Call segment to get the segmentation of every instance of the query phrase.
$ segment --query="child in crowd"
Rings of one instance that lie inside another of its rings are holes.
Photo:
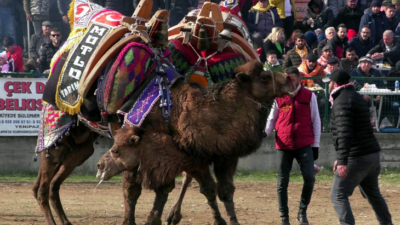
[[[278,60],[277,59],[277,53],[273,50],[271,50],[267,52],[267,60],[264,65],[264,69],[265,68],[270,71],[275,72],[283,72],[283,70],[282,65],[280,65]]]
[[[10,72],[9,67],[7,60],[7,53],[5,51],[1,51],[3,52],[0,52],[0,72],[5,73],[6,73]]]

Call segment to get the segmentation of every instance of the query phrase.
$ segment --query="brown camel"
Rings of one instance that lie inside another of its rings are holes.
[[[125,170],[137,172],[136,182],[159,193],[156,197],[152,216],[159,218],[152,220],[161,225],[161,216],[168,193],[173,185],[175,177],[184,171],[197,180],[200,186],[200,192],[205,195],[212,210],[215,224],[226,224],[219,211],[216,199],[217,194],[223,202],[230,219],[229,224],[239,224],[236,217],[233,200],[234,187],[233,182],[233,175],[236,169],[238,158],[252,153],[260,146],[267,117],[268,109],[275,97],[280,97],[292,90],[290,83],[283,74],[263,71],[263,65],[257,61],[252,61],[236,68],[236,78],[224,84],[220,84],[207,89],[207,93],[184,82],[177,82],[171,90],[174,107],[172,113],[170,126],[162,120],[160,109],[154,107],[140,128],[124,128],[117,130],[113,147],[100,159],[98,175],[107,180]],[[177,224],[181,218],[179,201],[170,219],[169,224]],[[215,174],[218,180],[217,186],[209,170],[210,163],[214,163]]]

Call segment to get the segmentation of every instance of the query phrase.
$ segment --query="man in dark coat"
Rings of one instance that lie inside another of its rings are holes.
[[[383,59],[384,63],[389,63],[393,70],[395,66],[395,65],[399,60],[400,62],[400,44],[394,40],[394,35],[393,31],[389,30],[388,30],[384,32],[383,37],[383,42],[380,43],[370,50],[367,54],[367,56],[369,56],[374,60]]]
[[[347,0],[347,5],[341,8],[336,19],[336,24],[338,25],[344,23],[348,30],[349,29],[353,29],[357,34],[359,31],[359,27],[361,19],[361,18],[364,14],[364,12],[359,8],[357,8],[357,0]]]
[[[309,53],[311,53],[311,50],[306,46],[306,42],[304,34],[300,33],[297,33],[295,37],[295,43],[296,43],[295,47],[287,52],[286,57],[284,61],[282,66],[285,71],[286,68],[293,67],[298,67],[306,58]]]
[[[332,102],[331,125],[334,145],[337,153],[337,160],[335,161],[333,170],[335,174],[330,197],[340,223],[341,224],[355,224],[355,220],[350,205],[349,198],[352,194],[357,185],[363,194],[368,200],[372,207],[380,224],[392,225],[391,216],[387,205],[379,190],[378,177],[380,173],[380,147],[378,142],[374,135],[370,120],[370,113],[367,103],[359,93],[355,90],[353,85],[350,81],[350,75],[345,71],[340,69],[333,72],[330,77],[325,80],[330,80],[329,89],[333,100]]]
[[[53,28],[51,32],[50,37],[51,42],[49,43],[44,43],[39,53],[40,59],[40,64],[39,69],[40,67],[40,72],[43,72],[49,69],[50,69],[50,64],[52,59],[54,55],[58,50],[61,44],[61,40],[62,36],[60,30],[57,28]]]
[[[398,10],[396,10],[395,5],[391,4],[389,5],[388,5],[385,11],[386,17],[387,17],[389,21],[390,29],[394,32],[395,32],[398,25],[400,21],[400,11]]]
[[[306,9],[306,14],[303,20],[303,25],[309,30],[305,34],[308,46],[312,46],[313,43],[318,40],[319,42],[325,39],[325,29],[334,25],[334,16],[332,10],[326,6],[322,0],[311,0],[308,4],[307,11]]]
[[[373,41],[372,41],[370,37],[371,35],[371,28],[370,30],[369,26],[365,26],[361,29],[360,34],[360,35],[356,37],[353,37],[349,42],[349,47],[350,47],[354,48],[358,57],[359,58],[360,58],[366,55],[375,45]]]
[[[323,51],[322,49],[326,46],[328,41],[333,38],[336,34],[336,31],[334,27],[328,27],[325,31],[325,35],[326,39],[325,39],[320,42],[319,43],[317,48],[318,54],[318,56],[321,56]]]
[[[328,44],[331,45],[334,54],[338,59],[345,58],[345,54],[346,50],[349,46],[348,47],[347,29],[344,24],[340,24],[337,29],[337,34],[330,40],[329,40]]]
[[[371,4],[371,9],[366,12],[361,19],[359,30],[360,30],[366,25],[370,26],[371,32],[371,40],[375,43],[379,43],[379,42],[382,38],[383,32],[386,30],[390,29],[390,25],[388,20],[385,14],[385,12],[380,12],[380,8],[382,4],[380,0],[374,0]]]

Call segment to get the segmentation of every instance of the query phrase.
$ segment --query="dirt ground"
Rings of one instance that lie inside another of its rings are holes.
[[[68,217],[73,224],[121,224],[124,211],[121,187],[121,183],[105,183],[100,185],[93,194],[95,183],[64,183],[61,188],[61,196],[63,205]],[[238,218],[241,224],[280,224],[276,192],[276,184],[272,182],[236,182],[235,200]],[[45,224],[41,211],[31,192],[32,183],[24,182],[0,183],[0,225],[11,224]],[[322,225],[339,224],[329,198],[331,182],[317,182],[308,214],[311,225]],[[198,185],[194,182],[188,192],[183,204],[183,216],[181,224],[212,224],[211,213],[204,197],[200,194]],[[360,194],[357,188],[351,199],[353,212],[356,217],[357,224],[370,225],[378,224],[373,211],[365,199]],[[393,219],[394,224],[400,224],[400,185],[381,185],[381,191],[388,203]],[[136,221],[139,225],[144,223],[152,205],[154,194],[150,191],[144,190],[137,206]],[[289,201],[291,212],[291,224],[298,224],[295,219],[301,188],[301,183],[291,183],[289,189]],[[177,188],[171,193],[163,215],[168,211],[179,194],[180,184],[176,183]],[[223,205],[220,202],[220,208],[224,217],[227,218]]]

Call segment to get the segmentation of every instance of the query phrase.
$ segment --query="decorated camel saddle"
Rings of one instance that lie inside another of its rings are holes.
[[[230,13],[229,8],[224,6],[224,11],[221,11],[221,6],[210,2],[206,2],[201,9],[192,11],[177,25],[169,29],[168,33],[170,42],[169,46],[174,64],[180,73],[185,74],[185,79],[190,83],[199,84],[203,89],[214,83],[223,82],[231,77],[236,67],[243,64],[251,59],[259,59],[256,52],[254,51],[248,30],[240,16]]]
[[[42,99],[47,103],[42,111],[42,119],[36,152],[41,151],[57,144],[63,135],[68,135],[68,130],[78,122],[82,122],[91,129],[101,135],[111,139],[112,135],[109,122],[121,123],[125,121],[132,126],[140,126],[147,114],[157,101],[161,99],[164,118],[168,119],[171,109],[169,89],[177,79],[182,78],[176,71],[171,61],[170,52],[167,47],[168,43],[168,31],[167,26],[169,14],[166,10],[160,10],[149,20],[153,0],[142,0],[132,17],[126,17],[115,11],[103,8],[86,0],[76,0],[71,3],[70,17],[72,32],[65,44],[52,59],[50,76]]]

